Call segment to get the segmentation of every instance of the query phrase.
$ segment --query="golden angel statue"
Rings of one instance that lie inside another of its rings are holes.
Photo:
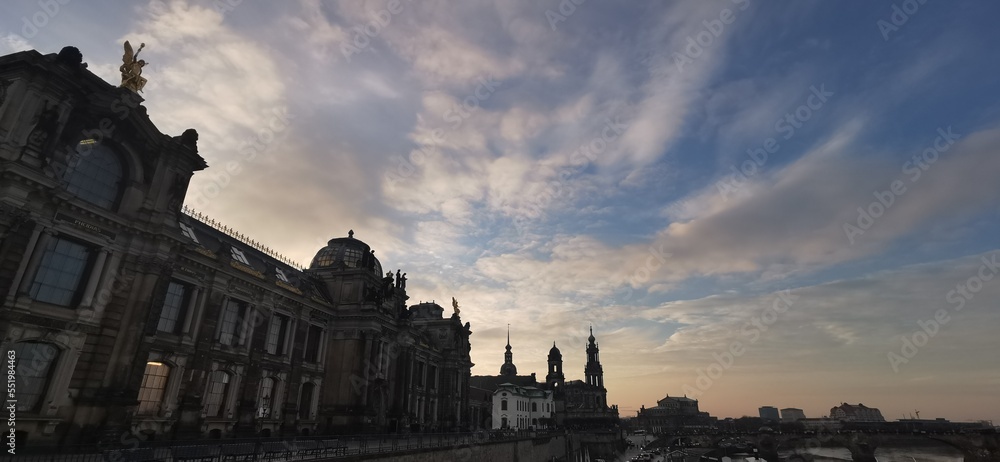
[[[454,312],[456,316],[460,314],[459,305],[455,297],[452,297],[452,304]]]
[[[125,41],[124,46],[123,64],[119,67],[122,75],[122,82],[120,86],[136,92],[141,92],[148,79],[141,77],[142,67],[146,65],[146,61],[137,59],[138,55],[144,47],[144,43],[140,44],[139,50],[134,52],[129,41]]]

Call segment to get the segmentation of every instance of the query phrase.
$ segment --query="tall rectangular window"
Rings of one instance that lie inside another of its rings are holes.
[[[15,344],[14,348],[15,360],[15,384],[17,392],[16,411],[31,412],[36,411],[41,407],[43,399],[48,390],[51,374],[59,354],[59,349],[54,345],[47,343],[29,341]]]
[[[309,326],[305,351],[304,360],[308,362],[316,362],[319,360],[319,356],[321,345],[321,339],[323,331],[322,327],[310,324]]]
[[[183,320],[186,313],[186,308],[189,301],[189,292],[188,287],[183,284],[176,281],[171,281],[168,286],[166,294],[158,323],[157,330],[162,332],[177,333],[183,324]]]
[[[247,306],[246,303],[234,300],[229,300],[224,308],[220,318],[221,327],[220,328],[219,342],[224,345],[234,346],[243,343],[243,321],[246,317]]]
[[[432,390],[436,389],[437,381],[437,367],[430,364],[428,374],[428,388]]]
[[[307,382],[301,385],[301,393],[299,407],[299,418],[303,420],[311,419],[312,404],[315,386],[312,382]]]
[[[266,344],[266,350],[269,354],[276,355],[283,355],[286,337],[286,332],[289,321],[289,317],[281,314],[276,314],[271,317]]]
[[[139,392],[139,404],[137,412],[141,415],[155,415],[159,414],[170,371],[170,366],[157,361],[149,361],[146,365],[142,383]]]
[[[28,293],[34,300],[67,307],[76,302],[93,253],[91,249],[86,246],[70,240],[54,237],[47,244],[34,280]]]
[[[227,399],[228,395],[230,379],[230,374],[224,371],[214,371],[211,374],[207,392],[205,396],[205,407],[206,415],[212,417],[226,417],[225,403]]]
[[[257,418],[271,418],[274,404],[278,401],[274,396],[276,380],[270,377],[264,377],[261,382],[258,398],[258,407]]]

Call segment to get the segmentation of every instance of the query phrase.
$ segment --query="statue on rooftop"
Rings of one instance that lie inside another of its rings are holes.
[[[133,49],[129,41],[125,41],[124,46],[123,64],[119,67],[122,75],[122,82],[120,86],[136,92],[141,92],[147,80],[141,76],[142,69],[147,63],[143,60],[136,59],[138,55],[144,47],[144,43],[140,44],[139,50],[133,52]]]
[[[452,297],[452,304],[455,316],[458,316],[460,313],[459,305],[455,297]]]

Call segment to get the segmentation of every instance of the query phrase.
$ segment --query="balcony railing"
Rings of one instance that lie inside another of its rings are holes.
[[[160,441],[137,443],[134,447],[112,448],[99,448],[94,446],[18,447],[16,455],[0,454],[0,462],[262,462],[326,460],[360,455],[392,453],[423,449],[436,449],[457,448],[488,443],[540,437],[553,436],[557,434],[540,431],[486,431],[473,433],[409,434],[300,437],[286,440],[272,438],[247,440],[243,439],[229,439],[186,441]]]

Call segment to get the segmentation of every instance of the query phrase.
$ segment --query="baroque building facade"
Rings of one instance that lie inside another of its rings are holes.
[[[637,413],[635,426],[651,433],[662,433],[681,428],[704,428],[714,425],[717,420],[706,412],[699,410],[698,400],[685,397],[672,397],[668,395],[657,401],[657,405],[649,408],[643,405]],[[761,415],[770,414],[765,407],[760,408]]]
[[[616,427],[619,422],[618,405],[607,405],[607,392],[603,380],[603,368],[600,363],[599,348],[591,328],[586,349],[587,361],[584,369],[586,380],[576,380],[566,381],[563,369],[563,357],[555,342],[547,357],[547,373],[544,383],[538,383],[535,372],[529,375],[518,375],[513,356],[509,333],[505,349],[504,362],[500,369],[500,374],[495,376],[472,376],[472,386],[492,393],[492,428],[533,428],[555,426],[580,429],[596,428],[600,429]],[[511,414],[506,413],[499,401],[511,397],[530,401],[551,399],[554,412],[544,415],[519,415],[527,420],[515,421]]]
[[[407,306],[406,276],[385,273],[370,247],[352,235],[331,240],[306,267],[300,267],[237,232],[182,207],[190,177],[208,166],[199,153],[194,129],[174,137],[163,134],[150,122],[137,92],[109,84],[87,70],[79,51],[69,46],[56,55],[27,51],[0,57],[0,319],[0,348],[15,355],[17,439],[40,444],[179,438],[298,435],[325,433],[453,430],[469,426],[470,326],[432,302]]]

